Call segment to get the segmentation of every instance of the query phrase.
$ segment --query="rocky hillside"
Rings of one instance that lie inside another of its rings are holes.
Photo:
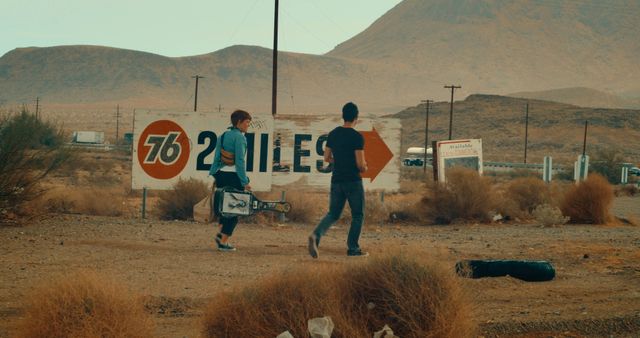
[[[587,153],[593,157],[604,151],[620,151],[626,156],[629,162],[640,163],[640,110],[582,108],[577,106],[552,102],[491,95],[472,95],[463,100],[454,103],[453,126],[453,139],[482,138],[486,161],[501,161],[522,162],[524,158],[525,116],[525,106],[529,103],[528,163],[542,163],[543,156],[550,156],[566,165],[571,164],[582,151],[585,121],[588,121]],[[426,107],[422,104],[392,115],[402,120],[403,128],[403,149],[413,146],[424,146]],[[449,102],[437,102],[430,107],[429,132],[429,140],[447,140],[449,131]]]

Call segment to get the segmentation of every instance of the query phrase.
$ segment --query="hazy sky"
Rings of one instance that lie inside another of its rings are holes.
[[[179,1],[119,0],[0,0],[2,16],[0,20],[0,55],[18,47],[90,44],[138,50],[169,56],[187,56],[209,53],[235,44],[254,45],[272,48],[273,40],[273,20],[275,0],[183,0]],[[279,50],[317,54],[326,53],[340,43],[356,35],[402,0],[280,0]]]

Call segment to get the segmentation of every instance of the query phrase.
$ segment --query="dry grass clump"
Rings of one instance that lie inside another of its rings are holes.
[[[521,178],[518,178],[510,182],[506,190],[507,197],[516,203],[520,210],[530,214],[534,211],[534,209],[540,205],[549,203],[551,200],[550,192],[546,183],[537,177],[525,177]]]
[[[289,221],[296,223],[312,224],[318,222],[328,209],[329,197],[328,193],[308,192],[301,190],[288,190],[286,193],[286,199],[291,205],[291,211],[285,215]],[[277,198],[279,201],[279,194]]]
[[[436,224],[449,224],[456,220],[468,220],[486,222],[490,220],[489,214],[492,210],[495,203],[495,198],[491,183],[488,178],[480,176],[476,171],[465,168],[452,168],[448,170],[447,181],[445,184],[436,184],[430,189],[422,200],[422,204],[427,216],[433,220]]]
[[[128,205],[127,200],[126,193],[121,187],[101,188],[58,187],[50,190],[41,198],[28,205],[33,214],[42,213],[62,213],[79,214],[101,216],[122,216],[129,215],[133,212]]]
[[[152,337],[154,333],[154,327],[152,319],[144,310],[142,303],[135,299],[126,288],[107,278],[92,272],[80,272],[46,284],[36,289],[28,298],[26,304],[25,316],[18,330],[17,337],[81,337]]]
[[[542,204],[537,206],[532,213],[532,215],[540,225],[545,226],[549,226],[562,225],[569,221],[569,217],[564,216],[559,208],[548,204]]]
[[[387,323],[399,337],[464,337],[473,335],[474,325],[471,319],[471,309],[457,280],[449,270],[436,266],[432,263],[424,264],[406,254],[392,254],[356,264],[335,266],[317,265],[300,270],[290,271],[273,276],[239,291],[223,294],[214,299],[204,315],[204,337],[274,337],[287,330],[295,337],[307,337],[307,320],[317,317],[330,316],[335,325],[333,338],[370,337]],[[412,257],[421,256],[414,253]]]
[[[173,187],[173,189],[160,193],[157,208],[160,219],[175,220],[186,220],[193,219],[193,206],[199,202],[211,193],[211,188],[204,182],[197,179],[191,178],[187,180],[180,179]]]
[[[450,270],[433,263],[423,264],[416,259],[419,255],[414,252],[410,258],[409,254],[397,253],[374,258],[370,262],[351,269],[345,281],[347,286],[339,289],[348,321],[355,324],[343,337],[367,337],[385,325],[389,325],[398,337],[473,337],[474,325],[471,319],[471,308],[457,279]]]
[[[640,192],[640,188],[637,186],[633,184],[626,184],[628,185],[616,186],[616,187],[614,192],[616,197],[617,196],[627,196],[632,197],[636,195]]]
[[[235,292],[218,295],[210,304],[204,314],[204,337],[274,337],[287,330],[292,333],[294,337],[307,337],[307,320],[313,318],[327,315],[331,316],[334,322],[339,319],[338,305],[335,297],[331,297],[334,273],[334,269],[326,266],[319,266],[297,271],[287,271],[281,274],[268,277],[255,284]]]
[[[610,210],[614,197],[613,188],[604,177],[598,174],[590,174],[586,180],[568,189],[561,204],[561,209],[563,214],[570,217],[571,222],[579,223],[605,224],[611,219]]]
[[[424,213],[421,207],[422,192],[412,192],[410,193],[402,193],[390,195],[385,201],[388,212],[388,220],[393,223],[400,222],[415,222],[423,220]]]

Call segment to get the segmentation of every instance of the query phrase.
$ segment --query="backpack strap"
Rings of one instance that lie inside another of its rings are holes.
[[[223,146],[224,138],[226,132],[224,132],[221,137],[220,144],[221,161],[227,166],[231,166],[235,165],[235,153],[224,150]]]

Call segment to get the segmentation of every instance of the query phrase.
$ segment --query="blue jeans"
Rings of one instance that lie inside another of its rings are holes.
[[[358,243],[361,232],[364,216],[365,196],[362,181],[331,183],[330,200],[329,211],[320,222],[313,232],[317,238],[317,243],[319,244],[320,239],[326,232],[340,217],[346,201],[348,201],[351,210],[352,218],[347,240],[348,252],[358,252],[360,248]]]

